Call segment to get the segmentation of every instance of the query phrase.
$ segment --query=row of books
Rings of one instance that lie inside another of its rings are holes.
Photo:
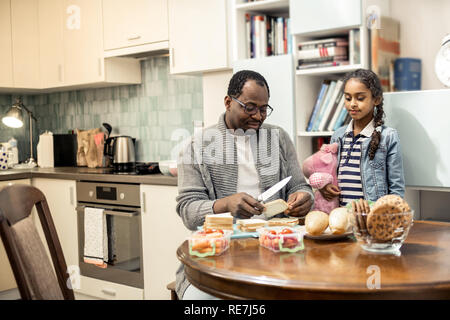
[[[322,84],[317,98],[309,119],[306,131],[333,131],[342,126],[349,123],[351,119],[344,105],[345,103],[345,96],[342,89],[343,81],[341,80],[324,80]]]
[[[297,56],[298,60],[297,70],[314,68],[335,66],[353,64],[360,64],[360,38],[359,29],[353,29],[349,31],[348,36],[328,38],[302,42],[298,43],[298,52]]]
[[[246,13],[245,17],[246,21],[246,43],[247,57],[252,58],[259,58],[267,56],[286,54],[292,52],[292,38],[290,35],[290,18],[276,17],[265,15],[254,15]]]

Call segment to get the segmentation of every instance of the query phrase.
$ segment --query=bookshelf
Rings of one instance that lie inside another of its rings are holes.
[[[248,49],[247,38],[246,14],[255,15],[267,15],[286,18],[289,18],[289,0],[264,0],[247,2],[243,0],[232,0],[232,6],[231,13],[233,40],[233,61],[251,58],[247,54]]]
[[[309,31],[304,34],[293,34],[295,67],[298,67],[298,44],[307,41],[330,38],[344,37],[349,40],[349,51],[353,49],[353,45],[350,50],[350,30],[359,30],[358,39],[351,39],[354,41],[359,41],[359,56],[358,63],[327,67],[320,67],[300,70],[296,69],[296,105],[297,139],[297,145],[298,155],[300,163],[310,155],[313,151],[314,140],[320,137],[328,138],[331,137],[334,131],[325,130],[307,131],[308,124],[324,80],[337,81],[342,78],[345,73],[361,68],[368,68],[368,34],[367,29],[363,26],[349,26],[351,27],[334,28],[327,30],[321,30],[314,32]],[[291,18],[295,19],[295,13],[291,13]],[[353,51],[348,53],[350,60],[350,55],[353,55]]]
[[[269,85],[271,94],[269,104],[274,107],[274,111],[271,115],[265,122],[269,124],[275,124],[285,129],[294,142],[297,135],[295,117],[295,70],[293,53],[289,53],[252,58],[248,57],[247,37],[246,14],[271,16],[289,18],[289,0],[267,0],[247,2],[240,0],[232,0],[232,21],[234,58],[233,65],[233,73],[244,69],[248,69],[256,71],[262,74],[266,79]]]

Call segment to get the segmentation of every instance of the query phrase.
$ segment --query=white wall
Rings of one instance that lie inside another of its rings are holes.
[[[434,61],[442,39],[445,35],[450,33],[450,0],[390,0],[390,9],[391,17],[400,21],[400,51],[402,57],[410,57],[422,59],[422,90],[435,89],[441,89],[445,87],[437,78],[434,71]]]
[[[217,123],[219,115],[225,112],[224,98],[227,94],[228,84],[233,74],[232,70],[227,71],[216,72],[206,73],[203,74],[203,114],[204,128]]]

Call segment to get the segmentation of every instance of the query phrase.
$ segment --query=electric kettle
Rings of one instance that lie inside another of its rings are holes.
[[[113,165],[114,171],[121,172],[125,172],[134,171],[136,162],[135,159],[135,141],[136,139],[129,136],[116,136],[107,138],[104,145],[104,155],[109,157]]]

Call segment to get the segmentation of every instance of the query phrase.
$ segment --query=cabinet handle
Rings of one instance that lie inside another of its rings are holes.
[[[170,48],[169,54],[170,64],[170,65],[173,70],[174,66],[174,48]]]
[[[60,63],[58,66],[58,70],[59,82],[60,82],[64,81],[62,79],[62,66]]]
[[[104,294],[112,296],[116,296],[116,291],[114,290],[105,288],[105,289],[100,290],[104,293]]]
[[[98,58],[98,75],[101,76],[102,76],[102,67],[101,58]]]
[[[131,40],[136,40],[141,38],[141,36],[139,35],[131,35],[126,39]]]
[[[146,199],[145,192],[142,192],[142,213],[146,213]]]
[[[72,187],[68,188],[70,189],[70,203],[73,207],[74,205],[74,188]]]

